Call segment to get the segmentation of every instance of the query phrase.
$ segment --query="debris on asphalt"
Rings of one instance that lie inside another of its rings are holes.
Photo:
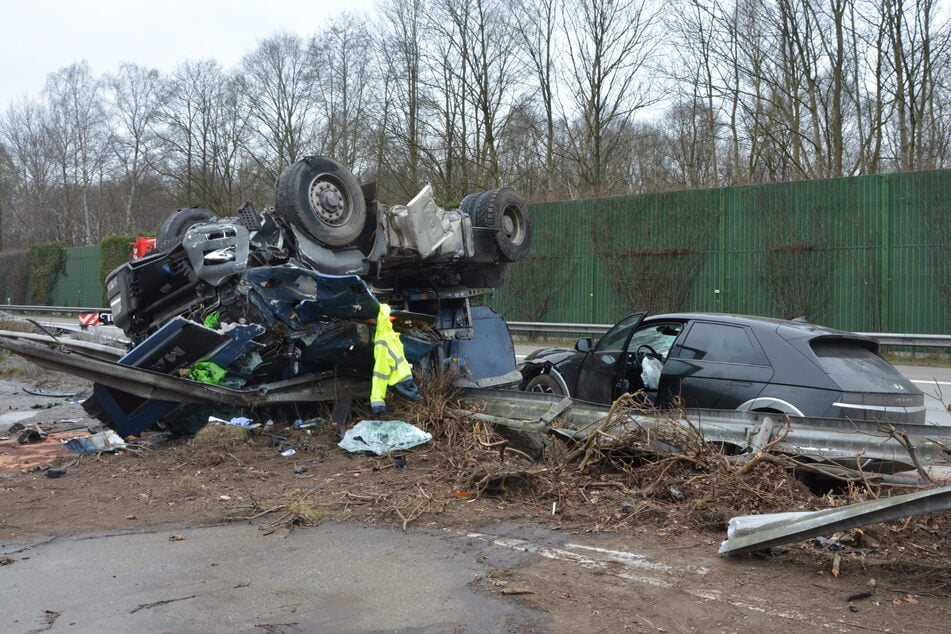
[[[40,431],[34,428],[28,428],[21,431],[17,434],[17,442],[20,444],[28,444],[41,442],[45,439],[46,435]]]
[[[24,392],[31,395],[53,398],[75,398],[83,394],[85,390],[70,392],[52,392],[29,388],[23,388]]]
[[[85,436],[77,437],[62,441],[65,447],[76,453],[83,454],[97,454],[103,452],[114,452],[119,449],[125,449],[127,446],[126,442],[117,434],[111,430]]]
[[[51,478],[58,478],[63,476],[67,474],[67,469],[62,467],[51,467],[45,471],[46,477]]]

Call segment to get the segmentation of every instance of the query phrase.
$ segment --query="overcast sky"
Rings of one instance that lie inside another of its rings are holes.
[[[328,17],[346,10],[357,13],[371,12],[376,0],[153,0],[0,0],[0,111],[4,111],[14,101],[26,97],[32,100],[40,99],[47,75],[76,62],[88,61],[93,77],[117,71],[120,64],[126,61],[167,72],[186,59],[216,58],[226,70],[232,68],[263,39],[281,30],[307,36],[319,30]]]

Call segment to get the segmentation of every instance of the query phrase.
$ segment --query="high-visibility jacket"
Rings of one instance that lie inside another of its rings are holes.
[[[388,304],[381,303],[377,320],[374,343],[374,366],[371,384],[371,394],[370,398],[372,407],[385,407],[386,388],[412,377],[412,366],[406,361],[402,344],[397,333],[393,330],[390,318],[390,308]]]

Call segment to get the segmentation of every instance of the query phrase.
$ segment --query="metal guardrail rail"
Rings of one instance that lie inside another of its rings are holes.
[[[508,321],[509,330],[516,332],[537,332],[594,335],[602,335],[613,325],[609,324],[589,324],[534,322]],[[875,333],[863,332],[858,334],[876,339],[880,343],[884,345],[891,345],[951,348],[951,335],[928,334],[888,333]]]
[[[514,332],[537,332],[570,334],[601,335],[608,331],[613,324],[590,324],[572,323],[507,321],[509,329]],[[879,333],[863,332],[858,334],[874,338],[884,345],[910,346],[951,348],[951,335],[900,333]],[[109,312],[107,308],[62,307],[15,305],[0,305],[0,312],[21,313],[37,315],[56,313],[77,314],[95,312]]]
[[[76,314],[95,312],[107,312],[111,309],[106,308],[90,307],[70,307],[48,306],[13,305],[5,304],[0,304],[0,312],[21,313],[36,315],[53,314],[57,313]]]

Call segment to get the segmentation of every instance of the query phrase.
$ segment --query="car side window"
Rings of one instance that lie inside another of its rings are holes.
[[[665,323],[663,324],[653,324],[638,329],[632,336],[628,346],[628,351],[634,353],[643,345],[653,353],[657,353],[660,361],[665,360],[674,342],[682,331],[682,323]]]
[[[596,348],[596,352],[620,352],[629,336],[632,328],[640,321],[643,314],[634,314],[619,322],[597,341]]]
[[[624,348],[624,345],[630,335],[631,331],[640,321],[644,314],[635,314],[619,322],[603,336],[598,341],[595,348],[595,352],[604,364],[610,364],[617,360]]]
[[[692,325],[683,344],[676,348],[673,355],[679,358],[752,365],[769,365],[759,345],[755,344],[747,328],[740,326],[702,322],[697,322]]]

